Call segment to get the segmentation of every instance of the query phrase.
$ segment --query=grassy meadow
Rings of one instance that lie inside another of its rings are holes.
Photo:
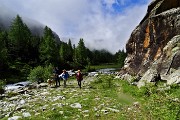
[[[49,87],[41,89],[36,90],[36,92],[32,90],[29,96],[22,96],[23,99],[27,99],[27,103],[22,106],[21,110],[15,111],[13,115],[22,116],[22,111],[28,112],[32,115],[29,117],[23,117],[20,119],[31,120],[134,120],[132,119],[141,120],[178,120],[180,116],[179,117],[180,95],[179,86],[175,85],[169,90],[163,90],[159,91],[157,87],[149,85],[140,89],[135,86],[130,85],[129,83],[123,80],[118,79],[114,79],[114,75],[101,75],[97,77],[86,77],[83,81],[83,86],[81,90],[78,86],[75,79],[69,79],[68,83],[66,88],[61,87],[53,88]],[[77,108],[71,107],[75,104],[78,104]],[[9,101],[5,97],[4,101]],[[8,118],[6,117],[1,120],[5,120]]]

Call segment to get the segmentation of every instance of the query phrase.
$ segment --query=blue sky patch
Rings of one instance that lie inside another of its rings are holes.
[[[124,11],[124,9],[126,9],[132,6],[138,5],[142,5],[147,4],[149,0],[115,0],[114,3],[113,2],[110,7],[110,4],[107,3],[106,0],[102,0],[102,5],[103,9],[105,12],[106,13],[116,14],[120,13]]]

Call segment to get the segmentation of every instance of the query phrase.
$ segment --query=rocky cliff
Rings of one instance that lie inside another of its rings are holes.
[[[162,79],[167,80],[168,83],[173,83],[173,82],[177,83],[180,82],[180,1],[178,0],[155,0],[151,2],[151,3],[148,7],[147,13],[144,18],[136,28],[135,28],[130,37],[127,44],[126,43],[126,48],[128,55],[125,61],[125,63],[124,70],[130,74],[130,75],[134,75],[143,76],[138,84],[141,86],[142,81],[152,81],[155,75],[159,74],[160,75]]]

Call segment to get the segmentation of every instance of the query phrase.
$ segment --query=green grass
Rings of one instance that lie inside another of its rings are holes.
[[[102,65],[91,65],[90,68],[93,68],[97,70],[98,69],[111,68],[115,68],[119,69],[119,65],[117,64],[104,64]]]
[[[118,79],[114,79],[114,76],[108,76],[104,76],[100,76],[91,78],[85,78],[86,82],[91,79],[95,80],[88,85],[88,83],[84,84],[82,89],[79,89],[75,80],[76,79],[72,79],[68,82],[72,82],[71,86],[68,83],[67,88],[47,88],[50,94],[43,96],[38,97],[34,96],[30,99],[38,99],[28,103],[30,104],[24,107],[32,116],[28,118],[21,118],[28,120],[89,120],[110,120],[108,119],[115,120],[130,120],[134,119],[141,120],[175,120],[179,117],[178,115],[180,103],[177,99],[180,99],[179,94],[180,96],[179,86],[171,86],[171,90],[164,91],[160,91],[154,86],[148,85],[140,89],[135,86],[129,85],[127,81],[125,81]],[[74,103],[80,103],[83,107],[80,109],[69,107]],[[66,99],[60,99],[54,100],[58,96],[64,96]],[[13,114],[16,115],[22,115],[21,111]],[[112,111],[110,109],[118,110],[118,112]],[[40,90],[39,90],[39,93],[45,92]],[[8,118],[3,118],[5,120]]]

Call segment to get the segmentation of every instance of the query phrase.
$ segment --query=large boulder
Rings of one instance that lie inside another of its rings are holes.
[[[164,53],[159,59],[153,62],[149,69],[148,69],[140,80],[138,86],[140,87],[144,85],[144,82],[156,82],[152,80],[157,76],[158,73],[161,77],[159,79],[167,81],[168,84],[179,83],[180,83],[180,71],[179,67],[180,63],[180,35],[176,35],[178,36],[173,37],[167,44],[163,49],[163,53]]]
[[[123,69],[124,70],[129,74],[134,76],[135,75],[143,76],[140,81],[140,83],[144,80],[148,82],[157,74],[168,77],[174,72],[180,69],[180,13],[180,1],[178,0],[154,0],[148,7],[147,13],[143,19],[140,23],[135,29],[132,33],[126,45],[126,50],[128,54],[128,55],[125,61],[125,65]],[[167,81],[168,83],[172,83],[174,82],[169,82],[169,78]],[[178,75],[177,80],[179,77]]]

